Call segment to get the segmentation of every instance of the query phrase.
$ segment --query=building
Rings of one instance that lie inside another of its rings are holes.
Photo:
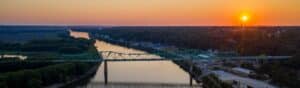
[[[245,77],[241,77],[227,72],[219,70],[215,71],[213,71],[213,75],[214,74],[222,81],[233,85],[234,88],[278,88],[278,87],[271,85],[263,81],[253,79]]]

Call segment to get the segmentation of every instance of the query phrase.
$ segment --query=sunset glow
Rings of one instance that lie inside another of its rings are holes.
[[[159,25],[206,25],[210,26],[215,25],[227,26],[228,25],[240,25],[240,20],[237,21],[241,12],[246,11],[251,14],[251,25],[300,25],[300,8],[297,7],[300,5],[300,0],[187,0],[116,0],[88,0],[90,1],[82,0],[0,0],[0,24],[68,24],[75,25],[77,24],[90,25]]]
[[[246,22],[249,20],[249,16],[245,15],[241,16],[240,20],[245,23]]]

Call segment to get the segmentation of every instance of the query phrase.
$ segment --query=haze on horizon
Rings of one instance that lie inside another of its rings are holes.
[[[140,26],[147,25],[194,25],[223,25],[221,26],[239,25],[239,16],[243,13],[249,14],[251,18],[248,24],[253,25],[300,25],[300,0],[0,0],[0,24],[45,24],[74,25],[142,25]]]

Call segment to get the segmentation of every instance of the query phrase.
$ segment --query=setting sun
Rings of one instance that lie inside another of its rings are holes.
[[[241,21],[243,22],[247,22],[249,20],[249,16],[247,15],[242,15],[240,18]]]

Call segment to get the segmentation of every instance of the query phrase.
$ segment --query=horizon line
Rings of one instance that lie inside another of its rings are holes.
[[[0,24],[0,26],[89,26],[106,27],[240,27],[240,25],[105,25],[89,24]],[[300,27],[300,25],[252,25],[250,26],[245,26],[248,27]]]

